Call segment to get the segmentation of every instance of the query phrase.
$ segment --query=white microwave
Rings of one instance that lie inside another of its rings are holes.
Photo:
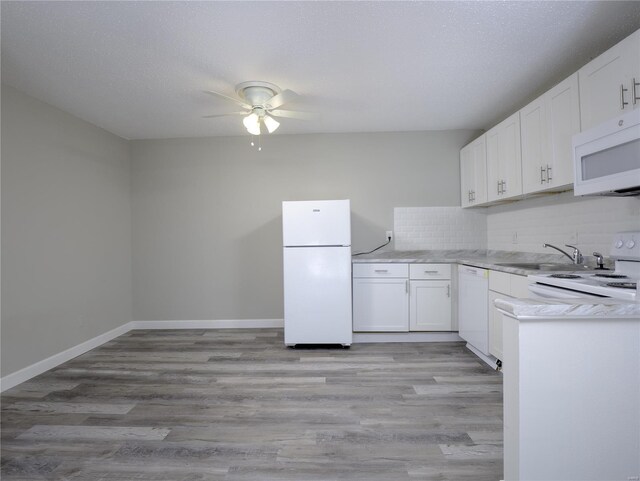
[[[640,195],[640,107],[634,110],[607,121],[598,126],[573,136],[574,172],[574,192],[575,196],[590,195],[629,196]]]

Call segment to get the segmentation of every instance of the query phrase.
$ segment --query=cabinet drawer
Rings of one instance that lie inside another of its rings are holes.
[[[492,291],[516,298],[529,298],[528,282],[528,278],[524,276],[495,271],[490,271],[489,278],[489,289]]]
[[[443,279],[447,280],[451,278],[451,264],[410,264],[409,267],[410,279]]]
[[[517,298],[529,298],[530,296],[528,277],[524,276],[516,275],[511,275],[511,283],[510,296]]]
[[[391,263],[355,263],[353,266],[353,278],[408,278],[409,270],[409,264]]]
[[[510,280],[511,274],[497,271],[490,270],[489,273],[489,290],[508,295],[510,294]]]

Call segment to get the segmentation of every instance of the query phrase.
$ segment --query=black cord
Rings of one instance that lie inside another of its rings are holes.
[[[391,241],[392,240],[391,237],[388,237],[388,241],[372,250],[367,252],[362,252],[354,254],[352,255],[355,256],[369,254],[374,252],[389,244]]]

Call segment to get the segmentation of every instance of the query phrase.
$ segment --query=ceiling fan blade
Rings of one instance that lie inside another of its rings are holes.
[[[309,120],[317,118],[317,115],[312,113],[307,112],[284,110],[270,110],[269,113],[274,116],[279,117],[289,118],[303,120]]]
[[[213,91],[206,90],[202,92],[212,95],[220,97],[233,102],[249,110],[253,107],[239,99],[231,97],[221,93],[214,91]]]
[[[272,109],[277,108],[286,103],[290,102],[295,100],[299,95],[292,91],[287,89],[276,95],[267,101],[266,104],[267,108]]]
[[[240,112],[233,112],[221,114],[206,115],[201,118],[214,118],[226,116],[243,115],[247,115],[248,113],[249,112],[242,111]]]

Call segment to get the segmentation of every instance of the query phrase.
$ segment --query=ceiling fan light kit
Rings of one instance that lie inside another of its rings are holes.
[[[216,91],[204,91],[206,93],[220,97],[233,102],[241,106],[246,112],[234,112],[226,114],[204,116],[210,118],[230,115],[247,114],[243,119],[243,124],[249,134],[259,136],[261,133],[261,125],[263,123],[269,134],[275,132],[281,124],[274,117],[280,117],[298,119],[305,119],[310,117],[307,113],[277,109],[282,105],[296,99],[298,95],[290,90],[281,90],[278,86],[268,82],[258,81],[249,81],[236,85],[235,90],[239,98],[234,98]]]

